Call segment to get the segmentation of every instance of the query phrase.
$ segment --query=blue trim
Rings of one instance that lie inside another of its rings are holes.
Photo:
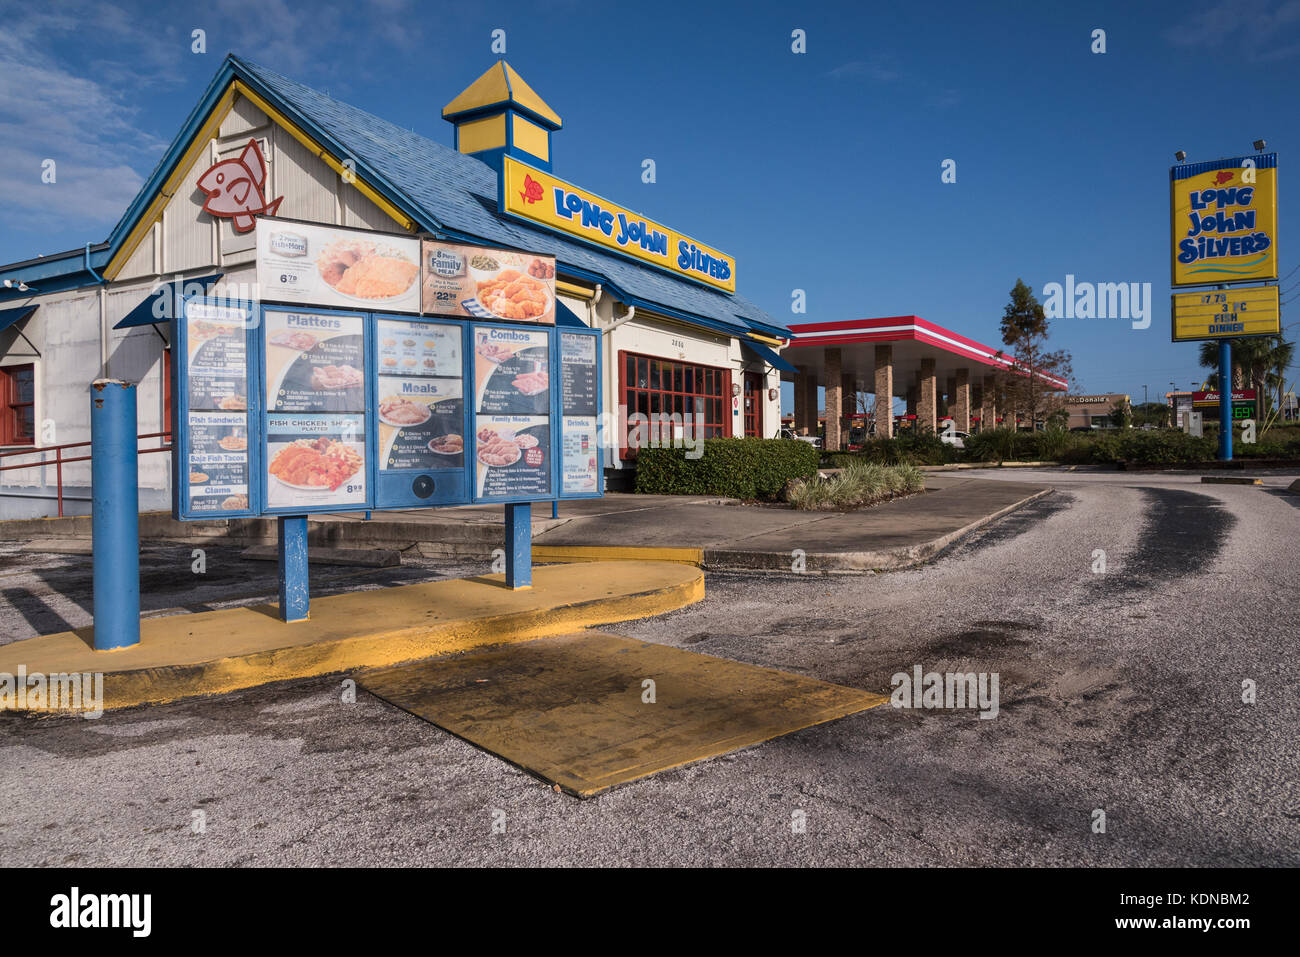
[[[1275,169],[1277,165],[1277,152],[1256,154],[1174,166],[1170,168],[1171,182],[1193,177],[1208,172],[1225,169],[1241,169],[1245,160],[1250,159],[1256,169]]]
[[[131,310],[125,317],[113,326],[114,330],[167,322],[180,313],[180,304],[185,296],[205,296],[209,287],[222,277],[223,272],[192,279],[175,280],[160,284],[138,305]]]
[[[559,300],[558,295],[555,302],[556,308],[556,326],[559,327],[588,329],[590,327],[577,315]]]
[[[0,311],[0,332],[28,317],[38,309],[40,304],[33,304],[17,308]]]
[[[778,370],[793,374],[797,373],[797,369],[777,353],[763,344],[751,340],[741,339],[742,350],[747,349],[757,355],[760,359]]]

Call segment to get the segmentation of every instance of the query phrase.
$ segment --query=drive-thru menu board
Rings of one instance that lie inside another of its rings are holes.
[[[464,413],[462,348],[463,331],[460,325],[381,319],[377,321],[378,350],[378,374],[379,466],[381,470],[439,469],[458,468],[464,465]]]
[[[586,333],[560,331],[559,336],[560,349],[562,434],[561,453],[561,489],[564,494],[592,494],[599,492],[598,411],[599,375],[597,361],[597,337]]]
[[[184,466],[184,482],[175,485],[186,493],[180,503],[189,513],[239,513],[249,509],[249,437],[247,329],[252,310],[233,306],[194,303],[186,312],[181,331],[187,374],[180,399],[184,412],[173,420],[183,423],[187,440],[183,452],[177,452],[178,466]]]
[[[417,238],[262,217],[257,224],[257,282],[266,300],[348,308],[365,308],[414,313],[419,311],[420,242]]]
[[[551,494],[550,375],[552,331],[480,325],[471,328],[474,345],[476,461],[475,492],[476,498],[502,498],[547,497]]]
[[[554,260],[534,254],[438,242],[423,245],[436,274],[420,273],[407,289],[403,261],[422,269],[418,239],[266,219],[258,221],[259,280],[272,268],[282,270],[268,288],[283,302],[269,306],[189,296],[176,325],[174,511],[182,519],[455,505],[473,502],[518,502],[599,495],[600,334],[583,328],[555,327]],[[456,282],[457,302],[431,297],[427,316],[400,315],[405,296],[450,290]]]
[[[427,314],[472,317],[553,325],[555,321],[555,258],[550,256],[425,239],[422,245],[422,311]]]

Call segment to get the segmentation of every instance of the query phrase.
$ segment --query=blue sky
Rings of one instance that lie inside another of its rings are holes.
[[[1279,154],[1281,275],[1300,264],[1288,239],[1298,206],[1289,178],[1300,85],[1300,0],[1066,4],[687,4],[336,2],[211,0],[198,11],[189,3],[0,3],[0,261],[9,262],[103,240],[230,50],[450,145],[452,129],[438,114],[442,106],[494,61],[491,31],[506,30],[506,58],[566,121],[554,140],[555,173],[735,255],[739,291],[785,322],[916,314],[989,344],[1017,276],[1040,292],[1049,281],[1150,282],[1154,302],[1150,329],[1136,330],[1125,320],[1057,319],[1051,344],[1071,350],[1080,391],[1158,395],[1199,378],[1195,345],[1169,343],[1168,168],[1178,147],[1197,160],[1247,153],[1261,136]],[[40,184],[41,159],[58,159],[58,184]],[[207,54],[191,53],[191,30],[206,30]],[[791,293],[807,292],[807,314],[791,315]],[[792,30],[806,30],[807,53],[791,52]],[[941,183],[943,160],[956,160],[957,183]],[[656,160],[657,183],[640,181],[645,158]],[[1283,300],[1300,291],[1299,271],[1283,282]],[[1106,30],[1106,54],[1090,52],[1096,28]]]

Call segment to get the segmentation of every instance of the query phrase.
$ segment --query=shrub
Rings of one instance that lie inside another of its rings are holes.
[[[791,501],[797,509],[814,509],[851,508],[882,501],[896,495],[919,491],[924,488],[924,474],[916,467],[908,464],[893,466],[857,461],[844,466],[840,472],[825,480],[814,480],[803,483],[791,494]]]
[[[1206,437],[1197,438],[1178,430],[1163,429],[1153,430],[1138,430],[1126,429],[1115,438],[1115,453],[1120,461],[1141,465],[1146,464],[1171,464],[1199,462],[1214,459],[1216,450],[1214,442]]]
[[[957,461],[960,456],[959,450],[942,442],[937,435],[905,433],[890,439],[880,438],[868,439],[860,451],[848,453],[832,452],[827,457],[828,467],[839,468],[854,462],[870,462],[885,465],[911,464],[916,465],[938,465]]]
[[[1014,460],[1017,456],[1017,451],[1027,449],[1032,433],[1021,434],[1010,428],[997,428],[978,432],[965,441],[965,451],[968,459],[984,462]]]
[[[683,448],[646,448],[638,450],[635,488],[638,493],[657,494],[714,495],[748,499],[776,499],[790,479],[815,477],[821,453],[809,443],[797,440],[744,438],[707,439],[698,458],[688,459]]]

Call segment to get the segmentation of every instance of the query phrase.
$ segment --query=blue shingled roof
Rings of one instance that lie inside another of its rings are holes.
[[[789,331],[759,307],[740,296],[726,294],[588,246],[498,215],[498,173],[484,162],[328,96],[233,54],[228,60],[238,76],[308,130],[329,140],[357,162],[358,172],[375,186],[412,214],[423,229],[449,237],[500,245],[555,255],[564,272],[605,284],[622,301],[709,327],[737,333],[748,329],[789,338]]]

